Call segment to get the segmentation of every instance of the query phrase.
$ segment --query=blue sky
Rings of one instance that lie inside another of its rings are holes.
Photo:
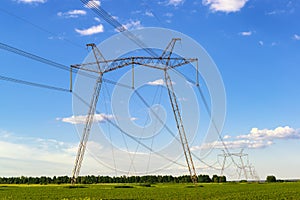
[[[300,123],[299,119],[300,105],[299,73],[300,53],[300,2],[296,0],[166,0],[159,1],[114,0],[95,1],[129,30],[138,29],[145,27],[161,27],[175,30],[189,36],[202,45],[216,64],[222,77],[226,91],[227,113],[223,133],[225,143],[230,147],[232,152],[238,152],[242,147],[249,154],[249,158],[262,180],[270,173],[282,178],[300,178],[299,171],[300,164],[297,153],[300,149]],[[1,105],[0,126],[0,176],[39,175],[59,175],[70,174],[75,157],[76,149],[79,138],[74,123],[68,123],[72,114],[72,94],[20,85],[0,80]],[[86,43],[99,43],[117,33],[113,27],[95,14],[78,0],[4,0],[0,6],[0,21],[1,25],[0,42],[66,65],[81,63],[89,52],[85,47]],[[69,87],[69,73],[0,49],[1,64],[0,75],[66,88]],[[98,169],[89,166],[96,163],[101,169],[100,163],[87,154],[86,165],[83,169],[83,173],[96,173]],[[199,173],[215,173],[211,171],[199,171]],[[216,143],[216,152],[220,151]],[[207,162],[213,162],[214,157]]]

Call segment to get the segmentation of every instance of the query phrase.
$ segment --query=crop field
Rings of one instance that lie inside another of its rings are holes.
[[[0,199],[57,199],[72,200],[113,199],[300,199],[300,182],[295,182],[293,183],[270,183],[266,184],[250,183],[236,183],[210,184],[199,184],[195,186],[191,184],[154,184],[150,185],[126,184],[110,184],[82,185],[74,187],[67,185],[0,185]]]

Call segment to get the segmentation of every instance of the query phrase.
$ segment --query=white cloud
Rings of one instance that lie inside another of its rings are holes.
[[[32,4],[35,3],[45,3],[48,1],[46,0],[18,0],[18,3]]]
[[[238,136],[234,138],[226,134],[223,138],[223,142],[221,141],[215,141],[210,143],[206,143],[199,146],[195,146],[190,149],[195,150],[210,149],[214,148],[219,149],[224,149],[224,144],[227,148],[232,149],[249,148],[256,149],[261,148],[265,148],[274,144],[274,140],[283,139],[300,139],[300,130],[296,130],[287,126],[283,127],[278,127],[273,130],[269,129],[263,129],[261,130],[257,128],[252,128],[249,134],[241,135]],[[227,140],[230,139],[232,140]]]
[[[154,17],[154,15],[151,11],[147,11],[146,10],[145,15],[150,17]]]
[[[270,12],[265,13],[267,14],[265,15],[274,15],[283,14],[287,11],[283,10],[274,10]]]
[[[85,115],[77,115],[79,116],[74,116],[63,118],[56,118],[56,120],[57,120],[68,123],[75,124],[85,124],[85,123],[87,116]],[[101,113],[102,114],[95,114],[94,117],[93,122],[103,122],[107,120],[105,119],[113,119],[114,117],[113,115]]]
[[[71,173],[78,148],[78,142],[71,143],[50,139],[46,139],[30,137],[19,137],[12,134],[7,138],[1,137],[7,134],[0,130],[0,171],[2,176],[53,176],[70,175]],[[141,174],[146,174],[147,163],[143,162],[145,160],[145,156],[151,155],[151,170],[162,169],[162,166],[167,166],[163,169],[162,173],[178,175],[182,173],[182,170],[178,170],[178,166],[169,166],[168,168],[169,161],[155,154],[151,154],[148,150],[141,148],[138,149],[130,143],[129,148],[122,146],[114,146],[104,140],[94,140],[90,139],[87,144],[87,149],[80,174],[82,175],[103,173],[110,176],[123,175],[125,171],[132,175]],[[173,160],[177,159],[177,155],[175,156],[168,156],[168,158]],[[135,162],[131,161],[132,156],[134,156]],[[118,141],[114,141],[114,145],[119,143]],[[131,167],[135,169],[130,170]]]
[[[100,25],[89,27],[91,28],[85,29],[77,29],[76,27],[75,31],[81,35],[85,36],[90,35],[91,35],[104,32],[104,28],[102,24],[98,24]]]
[[[176,6],[180,5],[184,3],[184,0],[169,0],[167,4],[168,5]]]
[[[286,126],[284,127],[278,127],[273,130],[267,129],[263,129],[261,130],[257,128],[252,128],[249,134],[237,136],[239,137],[236,138],[241,139],[262,140],[266,140],[283,139],[300,139],[300,132],[294,129],[289,127],[290,126]]]
[[[84,6],[87,8],[95,8],[96,7],[97,8],[101,6],[101,2],[98,0],[91,0]]]
[[[222,138],[224,139],[228,139],[232,137],[230,135],[226,135]]]
[[[246,31],[244,32],[240,32],[239,34],[243,36],[251,36],[252,35],[252,31]]]
[[[209,9],[213,11],[214,12],[218,12],[218,11],[222,12],[226,12],[227,13],[240,11],[245,5],[248,0],[202,0],[202,4],[208,6],[209,4]]]
[[[22,137],[12,134],[4,137],[4,132],[0,133],[0,171],[3,176],[17,176],[21,175],[30,176],[39,176],[44,175],[49,176],[69,174],[73,166],[78,147],[78,143],[69,143],[52,139],[37,138],[31,137]],[[102,151],[103,147],[98,143],[89,140],[87,145],[89,151],[97,152]],[[95,161],[87,151],[84,163],[85,163],[85,167],[88,171],[92,169],[90,166],[95,166]]]
[[[123,27],[127,30],[140,29],[144,27],[141,25],[141,21],[137,20],[136,21],[131,20],[127,23],[122,25],[124,26]]]
[[[300,40],[300,35],[294,34],[293,39],[298,40]]]
[[[139,118],[133,117],[131,117],[130,119],[131,121],[135,121]]]
[[[120,18],[117,16],[112,16],[113,19],[118,20]]]
[[[94,20],[98,22],[102,21],[99,19],[101,18],[96,17],[94,17]]]
[[[132,11],[131,14],[141,14],[143,12],[140,10],[134,10],[136,11]]]
[[[165,85],[165,81],[162,79],[156,79],[158,80],[151,81],[147,83],[149,85],[156,86],[160,85],[161,86]],[[177,82],[173,82],[172,80],[172,84],[175,85],[176,83]],[[187,100],[186,98],[185,100]]]
[[[256,141],[250,140],[234,140],[230,141],[224,141],[224,144],[220,141],[216,141],[211,143],[206,143],[202,145],[198,146],[194,146],[190,149],[193,151],[197,150],[210,149],[214,148],[217,149],[224,149],[224,145],[228,148],[229,149],[235,149],[248,148],[253,149],[264,148],[269,146],[273,144],[273,142],[271,141],[264,141],[260,140]]]
[[[63,12],[58,12],[57,15],[61,17],[70,18],[76,18],[80,16],[86,15],[86,11],[82,10],[69,10],[71,11]]]
[[[162,85],[160,86],[164,85],[164,80],[163,79],[159,79],[157,80],[148,82],[147,84],[150,85],[157,86],[158,85]]]
[[[73,156],[76,155],[76,150],[73,148],[77,147],[77,144],[73,144],[55,140],[53,139],[48,139],[28,137],[22,137],[16,136],[12,134],[8,137],[4,138],[5,137],[0,137],[0,150],[2,158],[14,159],[18,159],[27,160],[25,159],[59,163],[65,163],[68,156],[70,163]]]

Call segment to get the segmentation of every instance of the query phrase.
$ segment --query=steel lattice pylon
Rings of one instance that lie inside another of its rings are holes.
[[[181,38],[173,38],[160,57],[152,57],[140,56],[120,58],[111,60],[105,60],[103,56],[95,44],[87,44],[87,46],[91,47],[95,58],[95,62],[72,65],[70,67],[98,74],[98,78],[94,87],[94,92],[89,107],[82,136],[80,141],[78,150],[72,175],[72,184],[75,184],[80,172],[81,166],[85,152],[87,143],[92,125],[101,88],[102,82],[102,78],[104,74],[127,66],[132,66],[132,70],[134,70],[134,65],[138,65],[152,68],[162,70],[164,71],[166,85],[168,92],[176,123],[188,168],[193,183],[197,183],[197,177],[188,142],[185,132],[183,122],[177,101],[176,95],[171,80],[167,70],[195,62],[197,67],[196,84],[198,85],[198,58],[193,58],[171,57],[176,43]],[[92,65],[97,65],[97,71],[86,67]]]

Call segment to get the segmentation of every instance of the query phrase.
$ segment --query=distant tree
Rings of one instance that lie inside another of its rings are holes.
[[[271,176],[267,176],[266,181],[267,182],[276,182],[276,177],[273,175],[269,175]]]
[[[203,183],[210,183],[212,181],[208,175],[202,175],[201,173],[198,177],[198,182]]]
[[[213,175],[212,180],[212,182],[217,183],[219,182],[219,177],[217,175]]]
[[[226,177],[224,176],[219,176],[219,183],[223,183],[226,182]]]

